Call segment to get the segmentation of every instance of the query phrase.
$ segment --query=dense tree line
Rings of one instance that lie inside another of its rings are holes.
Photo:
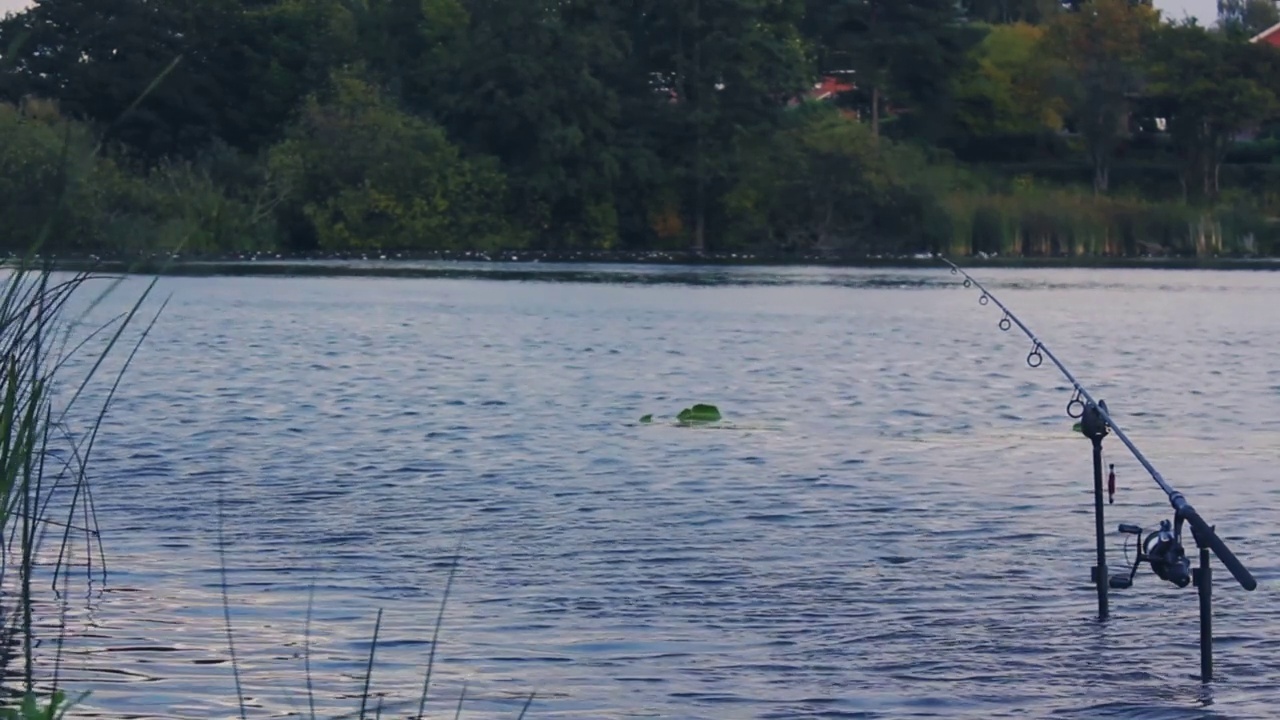
[[[1214,29],[1161,20],[1148,3],[1134,0],[504,0],[37,0],[0,23],[0,244],[17,251],[42,238],[59,253],[220,255],[260,251],[300,253],[485,251],[520,248],[557,253],[652,250],[721,253],[862,255],[960,248],[1010,252],[1139,252],[1150,246],[1215,252],[1238,239],[1266,243],[1273,175],[1223,169],[1266,167],[1271,159],[1270,123],[1280,115],[1280,50],[1247,39],[1277,20],[1272,0],[1238,0]],[[1254,154],[1250,163],[1232,162],[1243,147]]]

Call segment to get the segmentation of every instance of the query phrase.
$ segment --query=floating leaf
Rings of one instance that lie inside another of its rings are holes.
[[[639,423],[652,423],[653,414],[647,414],[640,418]]]
[[[691,408],[687,408],[681,411],[677,417],[677,420],[682,423],[701,422],[717,422],[723,418],[718,408],[712,405],[702,404],[696,404]]]

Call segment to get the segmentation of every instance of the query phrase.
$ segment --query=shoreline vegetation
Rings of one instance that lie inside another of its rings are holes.
[[[548,257],[770,258],[772,262],[872,263],[877,258],[939,253],[954,257],[1095,258],[1199,257],[1280,256],[1280,48],[1249,39],[1280,20],[1272,0],[1229,0],[1213,28],[1164,18],[1144,0],[746,0],[637,3],[626,0],[39,0],[0,22],[0,252],[31,249],[45,217],[55,219],[40,250],[56,257],[183,258],[542,254]]]

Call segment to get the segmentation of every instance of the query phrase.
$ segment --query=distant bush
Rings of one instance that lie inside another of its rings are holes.
[[[0,242],[8,249],[21,251],[35,246],[45,226],[49,225],[49,250],[75,251],[93,249],[100,241],[98,226],[102,205],[99,189],[99,167],[90,156],[95,141],[88,128],[63,120],[52,106],[34,101],[21,109],[0,103]]]
[[[16,253],[33,248],[40,237],[46,238],[40,252],[50,254],[96,254],[129,255],[178,252],[202,255],[271,249],[279,243],[274,210],[284,189],[259,166],[234,157],[211,155],[198,162],[173,160],[136,172],[95,151],[96,141],[88,126],[63,119],[52,106],[32,102],[21,109],[0,103],[0,246]],[[218,178],[217,168],[239,161],[244,178],[233,184]]]
[[[334,79],[332,91],[307,103],[285,141],[271,150],[269,169],[289,187],[286,211],[304,223],[302,230],[323,250],[432,250],[483,249],[514,244],[512,230],[503,217],[505,184],[495,162],[483,158],[465,159],[439,126],[399,111],[371,85],[355,77],[343,75]]]
[[[758,138],[746,153],[748,158],[725,202],[732,219],[729,232],[741,244],[758,251],[770,248],[789,254],[847,256],[922,250],[946,234],[946,221],[938,188],[938,173],[917,149],[872,136],[867,126],[822,106],[799,112],[791,124],[774,135]]]

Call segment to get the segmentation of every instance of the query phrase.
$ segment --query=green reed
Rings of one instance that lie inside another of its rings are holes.
[[[1260,209],[1228,199],[1211,206],[1197,206],[1179,202],[1156,202],[1125,196],[1097,196],[1085,190],[1016,186],[1006,192],[954,193],[947,197],[944,205],[951,218],[950,252],[966,255],[981,252],[1010,256],[1131,257],[1146,255],[1192,256],[1201,258],[1222,255],[1253,255],[1275,246],[1278,229]]]
[[[99,325],[72,346],[75,331],[84,327],[84,314],[73,313],[70,303],[95,277],[85,272],[61,277],[47,264],[38,264],[29,256],[7,266],[0,284],[0,498],[0,537],[6,553],[0,571],[0,677],[10,692],[22,696],[24,708],[35,691],[34,649],[37,642],[33,616],[44,589],[36,584],[43,551],[51,533],[58,550],[52,577],[66,561],[73,541],[82,535],[89,546],[99,538],[88,469],[102,422],[123,375],[156,319],[147,325],[115,375],[97,408],[79,409],[89,385],[104,372],[106,359],[121,347],[125,329],[130,326],[154,286],[154,280],[128,310]],[[101,295],[90,297],[89,308],[96,307],[119,283],[111,281]],[[88,430],[76,432],[70,422],[79,417],[90,417]],[[87,369],[69,378],[73,359]],[[87,355],[94,339],[99,344]]]
[[[44,603],[40,557],[51,532],[58,551],[48,592],[55,595],[59,569],[67,570],[73,539],[84,536],[91,570],[93,543],[99,539],[89,471],[90,459],[104,419],[124,374],[164,308],[142,329],[96,408],[81,410],[87,390],[105,371],[106,361],[124,347],[123,336],[154,289],[156,277],[125,311],[93,327],[85,321],[118,288],[124,277],[106,278],[90,272],[60,273],[39,254],[66,229],[58,222],[68,201],[68,192],[102,149],[100,144],[87,153],[72,151],[79,146],[68,129],[64,136],[46,214],[26,255],[0,264],[0,350],[0,540],[4,546],[0,561],[0,685],[7,696],[0,700],[0,718],[61,718],[74,703],[57,685],[66,623],[58,625],[54,679],[37,693],[34,653],[38,640],[34,620],[35,608]],[[173,67],[168,67],[122,115],[136,108]],[[75,431],[73,421],[89,417],[88,430]],[[95,295],[89,286],[98,280],[105,285]],[[85,370],[68,377],[77,363]],[[78,312],[72,299],[85,300]],[[106,558],[99,541],[98,558]],[[65,612],[66,594],[58,605]]]

